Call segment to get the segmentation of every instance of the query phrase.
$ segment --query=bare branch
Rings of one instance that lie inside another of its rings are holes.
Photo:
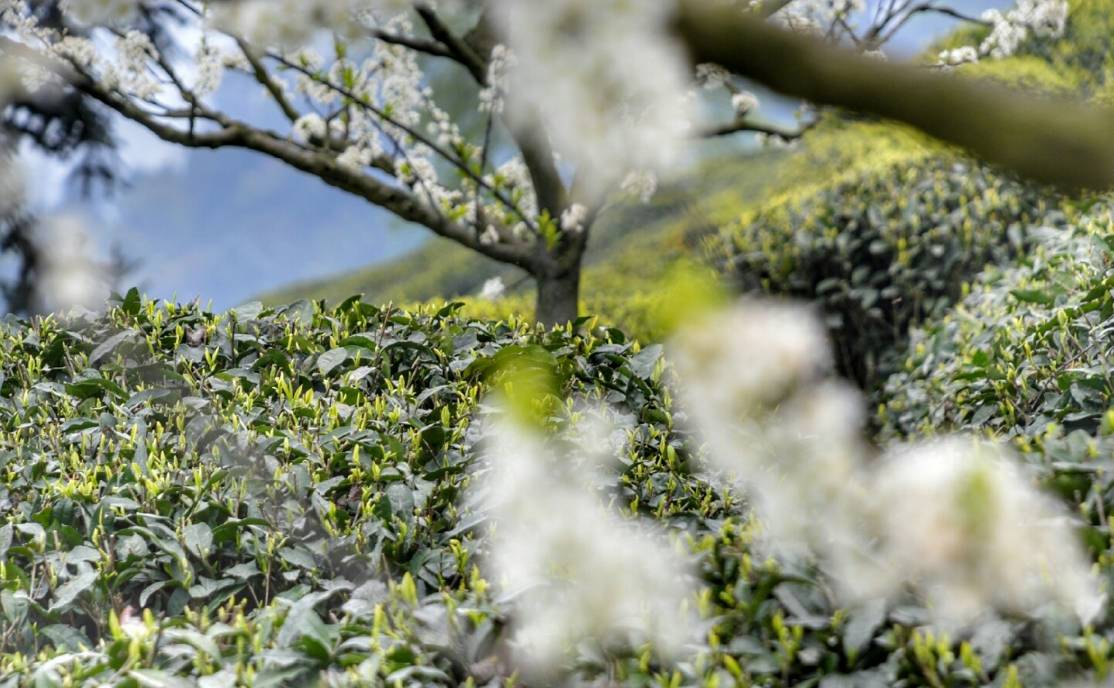
[[[319,79],[308,70],[288,60],[280,54],[269,52],[268,57],[306,76],[312,78],[369,111],[382,121],[398,129],[428,148],[457,169],[473,182],[490,193],[497,200],[514,213],[534,232],[538,231],[534,220],[526,215],[515,202],[498,189],[492,186],[464,162],[413,127],[400,122],[359,94],[343,86]]]
[[[532,247],[528,245],[482,244],[467,227],[447,220],[443,215],[405,190],[386,183],[375,177],[339,164],[332,153],[307,149],[275,133],[255,128],[198,104],[198,109],[206,118],[221,124],[219,129],[207,132],[180,129],[161,122],[156,114],[146,111],[126,97],[122,97],[101,85],[74,64],[46,57],[33,50],[6,37],[0,37],[0,48],[6,53],[47,66],[70,82],[76,89],[143,127],[165,141],[192,148],[208,148],[239,147],[265,154],[321,179],[330,185],[356,195],[391,212],[401,218],[424,226],[438,234],[497,260],[531,270],[533,266]]]
[[[728,136],[738,133],[759,133],[778,138],[784,141],[792,141],[800,138],[806,133],[817,125],[820,119],[814,119],[802,125],[796,129],[787,129],[742,119],[734,122],[707,128],[697,135],[701,138],[711,138]]]
[[[268,92],[286,117],[292,122],[298,120],[301,115],[288,100],[282,86],[270,74],[256,53],[255,49],[239,36],[232,36],[244,56],[248,60],[256,79]]]
[[[966,148],[977,156],[1012,169],[1035,180],[1070,188],[1106,189],[1114,186],[1114,111],[1068,99],[1025,94],[991,83],[873,59],[774,27],[753,16],[700,0],[679,0],[676,30],[695,62],[714,62],[779,92],[815,103],[871,113],[908,124],[942,140]]]
[[[466,43],[449,29],[431,7],[424,2],[416,3],[415,9],[426,25],[434,39],[440,42],[448,50],[448,55],[464,66],[478,83],[486,85],[487,75],[487,61],[479,55]]]
[[[402,46],[415,51],[437,57],[446,58],[456,61],[456,56],[443,44],[435,40],[431,40],[391,33],[380,29],[373,28],[369,31],[373,37],[385,43]]]
[[[567,202],[567,191],[556,165],[552,149],[538,125],[540,118],[534,115],[532,121],[518,122],[518,126],[510,127],[512,136],[522,155],[541,209],[548,211],[553,218],[559,217]],[[481,56],[463,39],[457,36],[444,23],[432,8],[423,2],[417,5],[416,10],[433,36],[448,47],[454,58],[468,70],[478,84],[486,87],[488,79],[486,56]],[[487,21],[486,17],[480,17],[480,22]]]
[[[873,27],[863,41],[868,45],[875,46],[887,44],[910,20],[921,14],[941,14],[968,23],[984,26],[991,26],[990,22],[981,19],[964,13],[951,7],[926,2],[909,8],[886,32],[886,27],[891,20],[899,16],[887,17],[885,21]]]

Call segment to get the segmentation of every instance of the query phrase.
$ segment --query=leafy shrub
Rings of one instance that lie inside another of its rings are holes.
[[[251,309],[219,316],[171,304],[141,303],[134,294],[102,318],[77,322],[8,320],[0,334],[0,424],[4,481],[0,486],[2,607],[0,672],[11,686],[30,675],[48,682],[65,675],[78,682],[117,673],[145,686],[172,674],[203,676],[225,669],[254,673],[256,685],[281,683],[349,667],[409,683],[456,685],[481,657],[436,652],[418,641],[430,613],[451,614],[471,652],[485,652],[501,621],[473,565],[480,525],[460,516],[458,498],[469,477],[469,424],[481,392],[482,370],[494,359],[531,346],[556,359],[566,392],[602,396],[635,412],[631,456],[615,498],[661,517],[715,518],[722,512],[719,501],[678,463],[668,407],[653,373],[660,349],[639,350],[616,331],[584,334],[534,332],[522,326],[464,321],[454,316],[455,307],[417,313],[382,310],[352,300],[327,313],[305,304],[274,311]],[[150,612],[162,638],[144,635],[140,656],[125,617]],[[52,645],[59,661],[28,665],[24,659]],[[455,613],[458,604],[477,609],[474,617]]]
[[[510,670],[502,659],[512,601],[500,597],[476,565],[485,543],[484,518],[461,501],[476,451],[471,420],[485,389],[485,371],[502,360],[525,355],[547,359],[558,373],[561,393],[606,400],[633,420],[607,499],[623,512],[657,518],[669,527],[697,564],[703,592],[693,603],[707,623],[706,642],[693,659],[667,667],[648,655],[588,644],[579,649],[577,671],[585,681],[604,676],[628,685],[793,685],[801,682],[966,685],[1020,676],[1038,686],[1068,672],[1095,666],[1090,636],[1064,639],[1069,652],[1038,652],[1025,620],[1005,621],[993,637],[946,639],[917,628],[926,612],[916,606],[837,609],[817,571],[767,560],[754,547],[757,525],[734,517],[736,501],[697,478],[698,459],[677,427],[658,347],[641,348],[614,330],[542,332],[519,324],[465,320],[451,307],[402,312],[349,300],[331,311],[314,304],[210,314],[193,307],[143,301],[134,292],[103,316],[67,320],[5,321],[0,329],[0,469],[0,685],[72,685],[101,682],[130,686],[225,685],[501,685]],[[560,398],[540,408],[559,426],[575,413]]]
[[[1114,386],[1107,367],[1114,345],[1109,335],[1114,314],[1114,281],[1110,276],[1114,263],[1111,212],[1103,203],[1074,221],[1070,229],[1042,230],[1032,252],[1011,266],[988,268],[954,310],[914,333],[904,369],[887,380],[881,413],[887,435],[898,436],[974,428],[1009,437],[1037,437],[1052,425],[1093,434],[1102,427]]]
[[[1022,458],[1037,468],[1046,486],[1076,504],[1086,541],[1110,590],[1114,577],[1110,552],[1114,480],[1114,381],[1109,366],[1114,346],[1114,213],[1107,198],[1071,217],[1069,228],[1037,232],[1033,249],[1013,266],[989,266],[973,284],[970,293],[945,315],[914,331],[904,368],[886,381],[878,411],[881,441],[959,431],[1009,439]],[[1090,652],[1095,667],[1108,665],[1111,634],[1109,614],[1105,626],[1064,644],[1071,653]]]
[[[908,328],[941,313],[960,296],[965,284],[987,263],[1005,264],[1025,250],[1032,223],[1057,221],[1048,211],[1055,201],[1050,196],[950,156],[913,155],[908,159],[867,170],[803,196],[784,199],[751,213],[707,242],[709,250],[726,273],[745,291],[758,291],[818,301],[832,334],[841,371],[870,389],[897,367]]]

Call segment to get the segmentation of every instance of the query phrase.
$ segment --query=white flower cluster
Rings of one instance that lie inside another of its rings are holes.
[[[562,214],[561,221],[561,227],[562,231],[573,234],[577,234],[584,231],[584,224],[589,215],[589,211],[587,207],[579,203],[574,203],[567,208]]]
[[[505,111],[505,98],[509,87],[510,73],[515,67],[517,62],[512,51],[504,45],[498,45],[492,50],[488,69],[487,84],[481,91],[479,95],[480,104],[478,109],[482,112],[500,115]]]
[[[848,601],[897,596],[911,588],[927,599],[941,624],[967,624],[988,610],[1038,614],[1046,602],[1074,612],[1086,624],[1101,607],[1101,597],[1062,508],[1038,492],[1000,450],[963,439],[895,449],[876,463],[861,442],[861,398],[846,385],[830,381],[829,345],[819,322],[808,312],[796,306],[760,303],[739,306],[679,335],[672,348],[680,392],[692,423],[706,440],[712,461],[728,478],[742,481],[771,542],[783,555],[818,555]]]
[[[488,301],[497,301],[505,295],[506,287],[502,278],[497,276],[485,281],[482,287],[479,295],[481,299]]]
[[[612,421],[577,429],[568,436],[589,440],[571,443],[563,453],[535,433],[504,417],[495,419],[485,434],[486,464],[479,475],[475,494],[490,515],[493,535],[488,563],[504,593],[516,597],[514,647],[530,671],[545,672],[561,666],[569,649],[586,638],[638,647],[648,639],[661,654],[671,655],[692,639],[694,618],[685,608],[693,592],[692,579],[682,558],[666,540],[646,523],[624,521],[604,505],[597,483],[604,461],[615,458],[601,455],[601,448],[614,449],[610,431],[616,427]]]
[[[788,4],[775,15],[776,19],[789,29],[797,32],[821,36],[825,34],[828,28],[837,22],[852,23],[854,15],[865,10],[865,0],[797,0]]]
[[[1022,614],[1041,610],[1045,605],[1058,605],[1071,611],[1085,624],[1096,618],[1103,606],[1062,506],[1035,490],[1017,465],[998,448],[958,438],[897,451],[884,460],[873,482],[874,521],[879,527],[878,561],[885,565],[871,590],[859,590],[860,595],[875,595],[880,588],[896,595],[902,585],[912,581],[925,593],[936,611],[945,619],[970,620],[991,608]],[[850,578],[849,584],[862,583],[863,579]]]
[[[195,57],[197,72],[192,91],[198,96],[204,96],[217,92],[223,80],[226,67],[226,56],[213,42],[203,37]]]
[[[647,203],[652,199],[658,188],[658,178],[653,172],[645,170],[629,172],[621,183],[620,188],[623,193],[638,198],[642,203]]]
[[[669,34],[670,5],[656,0],[634,0],[619,3],[594,0],[564,0],[560,2],[538,2],[534,0],[496,0],[501,30],[517,58],[517,67],[511,72],[509,112],[513,120],[529,124],[539,115],[559,155],[576,165],[578,175],[583,175],[585,190],[600,195],[632,169],[662,171],[677,161],[693,118],[692,101],[686,96],[690,81],[683,52]]]
[[[150,99],[159,94],[160,86],[149,70],[150,60],[157,57],[157,50],[146,34],[136,30],[131,30],[117,40],[118,72],[119,88],[141,99]]]
[[[939,65],[947,67],[974,62],[985,57],[1000,59],[1014,54],[1030,34],[1037,37],[1057,37],[1063,34],[1067,23],[1069,8],[1067,0],[1019,0],[1016,6],[1006,12],[996,9],[990,9],[983,13],[982,19],[991,25],[991,31],[978,47],[966,46],[941,52],[939,56]]]

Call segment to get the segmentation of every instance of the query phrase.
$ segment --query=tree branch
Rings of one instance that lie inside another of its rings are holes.
[[[786,129],[772,125],[763,124],[743,119],[726,124],[708,127],[697,135],[701,138],[713,138],[727,136],[739,133],[758,133],[779,138],[785,141],[790,141],[798,139],[818,124],[819,119],[814,119],[802,125],[796,129]]]
[[[292,122],[297,121],[301,115],[290,102],[280,84],[275,81],[251,46],[239,36],[232,36],[244,56],[248,61],[252,69],[257,82],[264,87],[287,118]]]
[[[1114,186],[1114,113],[1104,107],[1087,105],[1075,100],[1025,94],[994,84],[871,59],[778,28],[734,8],[700,0],[679,0],[675,29],[695,62],[714,62],[779,92],[815,103],[871,113],[911,125],[945,142],[958,145],[986,160],[1012,169],[1024,176],[1070,189],[1106,189]]]
[[[437,57],[452,59],[456,62],[456,56],[443,44],[435,40],[431,40],[391,33],[380,29],[371,29],[370,34],[375,38],[383,42],[404,47],[418,52]]]
[[[487,64],[486,59],[479,55],[466,43],[449,29],[431,7],[424,2],[416,3],[415,10],[426,25],[434,39],[444,46],[447,50],[447,57],[454,59],[464,66],[478,83],[486,85],[487,75]]]
[[[539,208],[549,211],[552,217],[559,218],[565,207],[567,192],[556,165],[552,149],[538,125],[540,118],[531,114],[529,122],[518,122],[522,126],[510,127],[512,136],[522,155],[538,201]],[[455,59],[466,68],[480,86],[486,86],[488,81],[486,57],[478,55],[467,42],[452,32],[429,5],[423,2],[417,4],[416,10],[434,38],[447,46]],[[479,21],[487,21],[482,15]]]
[[[426,227],[435,233],[497,260],[534,272],[535,268],[531,245],[482,244],[467,227],[449,221],[435,209],[423,204],[412,194],[369,175],[339,164],[332,153],[308,149],[272,132],[254,128],[198,104],[199,114],[218,123],[221,128],[207,132],[179,129],[159,121],[157,116],[141,108],[126,97],[121,97],[98,83],[72,63],[45,56],[11,39],[0,36],[0,50],[52,70],[73,85],[77,90],[145,128],[164,141],[192,148],[210,148],[237,147],[252,150],[277,159],[297,169],[322,179],[325,183],[358,196],[404,219]]]

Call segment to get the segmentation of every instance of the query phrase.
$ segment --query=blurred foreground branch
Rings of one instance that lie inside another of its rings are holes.
[[[676,29],[696,63],[713,62],[776,91],[813,102],[873,114],[906,123],[948,143],[959,145],[985,160],[1007,167],[1029,178],[1069,189],[1105,189],[1114,187],[1114,111],[1075,100],[1020,93],[995,84],[872,59],[771,25],[728,4],[710,3],[705,0],[680,0]]]

